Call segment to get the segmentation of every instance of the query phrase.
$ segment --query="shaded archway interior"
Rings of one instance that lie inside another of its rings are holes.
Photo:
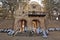
[[[40,21],[38,20],[32,20],[32,27],[34,28],[34,32],[39,26],[40,28]]]
[[[24,20],[20,20],[20,30],[21,32],[24,31],[24,28],[27,27],[27,21],[23,19]]]

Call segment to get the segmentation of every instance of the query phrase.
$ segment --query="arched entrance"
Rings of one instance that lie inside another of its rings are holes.
[[[40,21],[38,20],[32,20],[32,26],[34,31],[36,31],[37,27],[40,27]]]
[[[25,28],[26,26],[27,28],[27,21],[25,20],[20,20],[20,31],[23,32]]]

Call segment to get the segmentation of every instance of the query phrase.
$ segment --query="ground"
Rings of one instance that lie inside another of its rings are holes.
[[[44,38],[41,36],[35,36],[31,37],[27,36],[28,37],[24,36],[16,36],[12,37],[14,36],[9,36],[5,33],[0,33],[0,40],[60,40],[60,31],[55,31],[53,32],[49,32],[48,38]]]

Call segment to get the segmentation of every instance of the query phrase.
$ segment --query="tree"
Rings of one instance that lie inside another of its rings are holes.
[[[50,19],[53,9],[57,8],[58,11],[60,7],[60,0],[45,0],[44,3],[45,3],[45,7],[49,15],[49,17]]]
[[[1,8],[3,8],[2,13],[4,15],[1,15],[4,20],[8,15],[11,15],[11,18],[14,18],[13,14],[14,16],[14,11],[18,8],[18,4],[17,0],[2,0],[1,2],[3,3],[3,7]]]

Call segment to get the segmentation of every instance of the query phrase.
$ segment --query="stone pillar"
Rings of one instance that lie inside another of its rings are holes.
[[[40,20],[40,24],[41,28],[45,30],[45,25],[44,18],[41,18]]]
[[[21,19],[19,22],[19,26],[20,32],[22,31],[21,26]]]
[[[47,37],[45,25],[45,18],[43,18],[39,21],[41,22],[41,27],[43,35],[43,37]]]
[[[28,19],[27,22],[28,30],[31,30],[32,25],[31,27],[32,22],[31,24],[31,19]]]
[[[18,28],[18,19],[15,19],[14,26],[14,30],[17,30]]]

